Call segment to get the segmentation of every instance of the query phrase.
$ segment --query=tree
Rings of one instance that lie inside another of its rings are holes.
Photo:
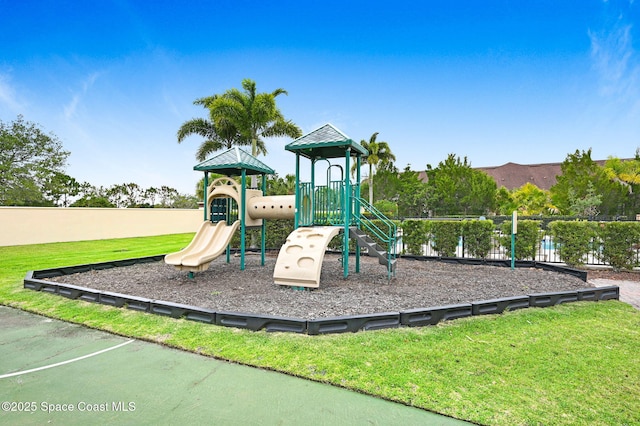
[[[627,205],[624,214],[629,214],[626,212],[638,212],[640,209],[640,149],[636,149],[635,158],[631,160],[624,161],[618,158],[613,157],[609,157],[604,166],[605,175],[611,180],[619,183],[627,189]]]
[[[69,206],[74,207],[93,207],[112,208],[116,206],[109,201],[107,191],[103,186],[97,188],[87,182],[79,183],[78,194],[79,198]]]
[[[59,172],[55,172],[48,176],[43,185],[43,190],[45,195],[55,206],[68,207],[71,201],[70,198],[77,196],[80,192],[80,185],[74,178]]]
[[[398,211],[399,216],[404,218],[409,217],[417,218],[427,216],[427,202],[428,186],[419,177],[418,172],[410,170],[410,165],[407,165],[403,172],[398,176],[398,184],[399,192],[397,197]]]
[[[435,169],[429,164],[426,171],[428,179],[427,183],[429,190],[429,208],[437,215],[474,215],[485,214],[494,209],[497,186],[493,178],[481,171],[473,169],[465,156],[464,162],[453,154],[449,154],[445,162],[440,162]]]
[[[597,194],[594,189],[592,182],[588,182],[587,185],[586,193],[581,196],[576,194],[575,190],[572,188],[569,189],[569,214],[572,215],[588,217],[593,219],[600,214],[599,206],[602,204],[602,194]]]
[[[613,215],[624,214],[620,210],[625,203],[627,191],[622,184],[610,179],[605,172],[603,167],[601,167],[591,159],[591,149],[581,152],[577,149],[574,154],[569,154],[561,166],[562,174],[557,177],[557,182],[550,189],[552,203],[557,207],[562,214],[575,214],[576,200],[585,200],[595,195],[600,197],[600,204],[596,206],[600,213],[607,215]]]
[[[504,215],[509,215],[515,210],[519,207],[514,199],[512,193],[508,189],[502,186],[497,190],[496,197],[496,210],[497,214]]]
[[[187,136],[198,135],[205,138],[195,154],[198,161],[204,161],[213,153],[224,148],[229,149],[236,145],[247,145],[251,143],[250,139],[243,138],[238,129],[227,119],[220,117],[215,120],[211,111],[209,113],[210,119],[200,118],[195,118],[183,123],[177,133],[178,143],[182,143]],[[194,101],[194,104],[203,106],[208,109],[211,104],[218,98],[218,94],[212,96],[198,99]],[[259,148],[264,149],[262,143]]]
[[[158,207],[162,207],[164,208],[171,207],[173,201],[179,194],[177,190],[173,188],[163,185],[158,189],[158,195],[160,199],[160,203]]]
[[[553,214],[557,213],[557,209],[551,204],[549,191],[542,190],[532,183],[527,183],[519,188],[514,189],[510,191],[504,187],[500,187],[496,194],[496,210],[498,214],[509,215],[516,210],[521,214],[527,216],[549,214]]]
[[[23,115],[18,115],[17,119],[10,123],[0,122],[0,205],[40,205],[49,204],[43,195],[43,184],[56,173],[62,173],[70,153],[64,150],[62,144],[56,136],[52,134],[47,135],[35,124],[24,120]]]
[[[529,182],[518,188],[512,191],[512,196],[517,210],[523,215],[527,216],[547,214],[552,213],[554,209],[550,202],[550,194],[546,191]]]
[[[387,200],[397,202],[400,192],[399,170],[392,164],[386,167],[378,169],[373,178],[374,188],[374,200]],[[369,183],[364,182],[362,186],[362,190],[368,190]]]
[[[187,209],[198,209],[198,199],[194,195],[176,194],[173,198],[171,205],[172,208]]]
[[[252,155],[266,154],[267,150],[263,138],[272,137],[288,136],[292,138],[300,137],[302,133],[299,127],[292,122],[285,119],[276,104],[276,97],[287,93],[284,89],[279,88],[270,93],[257,93],[256,84],[252,79],[244,79],[242,83],[243,91],[234,88],[226,91],[223,95],[207,98],[205,105],[209,108],[211,116],[216,125],[232,126],[238,131],[241,141],[250,141],[252,148]]]
[[[70,205],[70,207],[86,207],[109,208],[114,208],[115,206],[106,197],[97,195],[87,195],[80,198]]]
[[[620,183],[627,188],[630,194],[637,192],[640,185],[640,150],[636,150],[635,158],[632,160],[624,161],[615,157],[609,157],[605,163],[604,167],[604,171],[607,177]]]
[[[366,156],[362,157],[363,164],[368,165],[368,175],[369,203],[373,205],[373,179],[374,169],[391,165],[396,159],[387,142],[381,141],[377,141],[378,132],[373,133],[368,142],[364,140],[361,141],[361,145],[370,153]],[[355,163],[352,168],[352,174],[357,166]]]
[[[274,174],[267,177],[266,195],[291,195],[295,194],[295,175],[291,174],[287,174],[284,178],[280,177],[278,174]]]

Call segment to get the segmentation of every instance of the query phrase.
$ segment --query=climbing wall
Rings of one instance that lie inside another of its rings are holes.
[[[341,228],[332,226],[325,226],[321,227],[301,227],[293,231],[288,237],[285,243],[280,250],[274,270],[274,280],[275,284],[294,286],[318,288],[319,284],[322,265],[325,252],[329,241],[340,232]]]

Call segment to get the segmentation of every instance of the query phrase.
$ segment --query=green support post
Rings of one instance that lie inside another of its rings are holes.
[[[265,266],[265,260],[266,238],[266,222],[263,218],[262,222],[261,237],[261,266]],[[266,190],[266,175],[262,174],[262,193],[264,197]]]
[[[227,199],[226,204],[226,217],[225,215],[226,223],[229,224],[230,222],[232,206],[231,199]],[[230,263],[231,253],[231,243],[229,243],[226,248],[226,263]]]
[[[208,199],[207,201],[208,196],[207,192],[208,186],[208,173],[206,170],[204,173],[204,187],[203,194],[204,192],[203,199],[204,214],[204,218],[205,222],[208,218],[207,215],[207,211],[208,205],[207,207]]]
[[[356,216],[356,225],[359,229],[360,223],[360,198],[361,166],[361,157],[359,153],[356,157],[356,184],[355,195],[356,197],[354,205],[354,213]],[[360,261],[361,249],[359,244],[356,244],[355,249],[355,272],[358,273],[360,272]]]
[[[299,225],[299,218],[302,202],[301,204],[300,195],[300,157],[299,153],[296,153],[296,160],[295,183],[295,201],[294,224],[294,229],[297,229]]]
[[[351,148],[346,148],[345,167],[346,171],[345,175],[344,190],[345,193],[343,209],[344,229],[343,265],[344,278],[348,278],[349,270],[348,258],[349,254],[349,236],[350,214],[350,210],[351,192],[349,175],[350,167],[350,154]]]
[[[310,175],[311,188],[309,196],[310,213],[311,225],[315,225],[316,211],[315,212],[316,207],[315,200],[315,171],[316,157],[311,158],[311,177]]]
[[[517,211],[513,211],[512,216],[511,249],[511,269],[514,270],[515,268],[515,246],[516,242],[517,226]]]
[[[244,220],[245,216],[246,202],[246,170],[242,168],[241,177],[241,203],[239,215],[240,215],[241,239],[240,245],[241,255],[241,261],[240,270],[245,270],[245,245],[246,225]]]

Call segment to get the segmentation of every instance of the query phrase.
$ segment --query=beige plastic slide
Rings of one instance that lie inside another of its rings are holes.
[[[281,248],[277,259],[274,271],[274,283],[281,285],[297,286],[318,288],[319,284],[322,265],[326,248],[331,239],[341,231],[341,227],[326,226],[322,227],[301,227],[293,231],[288,237],[285,243]]]
[[[225,221],[214,223],[205,220],[201,225],[195,236],[189,245],[181,251],[169,254],[165,256],[165,264],[174,265],[177,269],[195,272],[201,272],[207,270],[211,262],[224,252],[233,235],[238,228],[240,221],[236,221],[228,227]]]

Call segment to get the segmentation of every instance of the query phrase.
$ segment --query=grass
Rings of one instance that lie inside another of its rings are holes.
[[[28,270],[162,254],[184,247],[191,240],[192,234],[154,237],[7,247],[0,247],[0,303],[49,316],[135,338],[157,342],[206,355],[333,384],[481,424],[501,425],[568,424],[613,425],[640,424],[640,312],[618,301],[570,303],[551,308],[521,310],[500,315],[468,318],[423,328],[407,328],[350,334],[315,336],[247,331],[152,315],[73,300],[23,289],[22,280]]]

